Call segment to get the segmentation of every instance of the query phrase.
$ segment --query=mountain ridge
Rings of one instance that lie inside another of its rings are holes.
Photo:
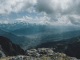
[[[18,45],[11,42],[10,39],[7,38],[3,36],[0,36],[0,50],[2,50],[6,56],[15,56],[21,54],[25,54],[24,50]]]

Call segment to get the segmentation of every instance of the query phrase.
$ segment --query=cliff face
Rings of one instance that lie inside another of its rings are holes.
[[[24,50],[20,48],[21,47],[11,42],[8,38],[1,36],[0,37],[0,50],[3,51],[6,56],[11,56],[20,55],[21,53],[21,55],[25,54]]]

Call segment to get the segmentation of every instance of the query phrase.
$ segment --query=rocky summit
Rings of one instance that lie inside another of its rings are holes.
[[[39,48],[37,49],[31,49],[26,51],[26,55],[23,55],[11,56],[1,58],[0,60],[80,60],[80,59],[78,59],[74,57],[70,57],[63,53],[55,52],[54,53],[53,48]]]

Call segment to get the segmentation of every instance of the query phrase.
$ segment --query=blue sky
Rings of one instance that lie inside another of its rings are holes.
[[[79,27],[80,23],[80,0],[0,0],[0,23],[4,23],[8,24],[6,23],[17,22],[21,22],[32,23],[30,24],[34,23],[39,24],[43,24],[58,25],[78,25]]]

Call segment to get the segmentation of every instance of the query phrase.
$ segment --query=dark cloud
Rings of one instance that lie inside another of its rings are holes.
[[[73,17],[69,17],[69,21],[70,20],[72,24],[79,25],[80,25],[80,18],[75,16]]]
[[[37,0],[37,3],[36,8],[38,12],[45,12],[49,14],[50,14],[54,12],[52,7],[49,5],[51,2],[51,0],[50,1],[46,0]]]
[[[76,25],[80,24],[80,19],[79,18],[75,18],[75,16],[71,17],[71,15],[80,15],[80,0],[64,0],[66,1],[62,0],[37,0],[36,9],[38,12],[43,12],[47,13],[47,15],[51,17],[51,20],[59,21],[59,18],[63,16],[67,15],[67,17],[69,20],[70,22],[71,20],[71,23]]]

